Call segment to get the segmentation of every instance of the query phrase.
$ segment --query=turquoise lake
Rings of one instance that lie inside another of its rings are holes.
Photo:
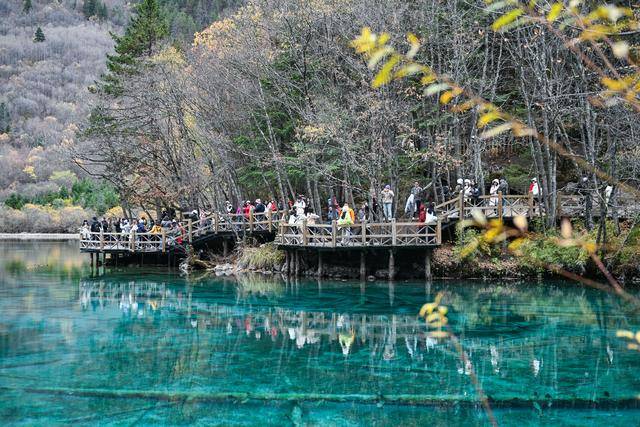
[[[449,309],[448,320],[470,359],[500,425],[515,426],[581,425],[640,426],[640,352],[626,349],[626,342],[615,336],[618,329],[640,331],[640,314],[618,297],[565,282],[472,282],[468,281],[378,282],[285,281],[277,277],[249,276],[236,279],[195,273],[188,277],[164,268],[89,268],[88,256],[79,254],[76,243],[0,243],[0,425],[208,425],[453,426],[489,426],[471,379],[471,367],[464,363],[450,341],[429,338],[424,322],[416,317],[420,307],[441,292]]]

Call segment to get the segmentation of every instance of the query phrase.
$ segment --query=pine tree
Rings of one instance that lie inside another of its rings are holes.
[[[83,15],[88,19],[96,14],[97,8],[97,0],[84,0],[83,7],[82,12],[83,10]]]
[[[32,1],[30,0],[24,0],[23,5],[23,13],[29,13],[32,8]]]
[[[3,102],[1,103],[0,104],[0,133],[9,133],[10,131],[10,125],[11,121],[8,109],[5,103]]]
[[[96,16],[101,20],[106,20],[108,17],[108,12],[106,4],[102,2],[98,2],[97,4],[96,11]]]
[[[111,35],[116,43],[114,55],[107,55],[107,66],[108,74],[104,76],[101,88],[105,94],[118,96],[121,92],[121,79],[127,75],[137,72],[137,68],[141,58],[150,56],[158,43],[168,35],[168,27],[156,0],[143,0],[136,8],[136,15],[131,18],[123,36]]]
[[[45,36],[43,30],[40,28],[42,27],[37,27],[36,31],[35,32],[33,41],[36,42],[44,42],[45,40]]]

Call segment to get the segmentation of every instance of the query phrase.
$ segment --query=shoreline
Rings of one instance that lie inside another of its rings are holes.
[[[79,240],[79,233],[0,233],[0,241],[64,241]]]

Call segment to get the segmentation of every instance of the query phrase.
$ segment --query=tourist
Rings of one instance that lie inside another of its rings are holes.
[[[207,216],[205,211],[203,210],[200,211],[199,220],[199,226],[202,228],[206,226],[207,224]]]
[[[306,214],[307,225],[316,225],[319,219],[320,219],[319,215],[315,214],[313,210],[314,209],[308,209],[307,213]]]
[[[101,228],[104,233],[109,232],[110,226],[110,225],[106,218],[104,217],[103,216],[101,223]]]
[[[470,191],[471,199],[473,206],[480,206],[480,197],[481,193],[479,188],[475,181],[472,181],[470,185],[471,189]]]
[[[459,178],[458,180],[457,178],[457,184],[454,190],[456,197],[460,195],[460,194],[464,192],[464,183],[463,179]]]
[[[83,240],[84,239],[89,239],[91,236],[90,231],[90,227],[87,220],[84,220],[82,225],[80,229],[80,234]]]
[[[508,195],[509,191],[509,186],[507,180],[503,177],[501,177],[499,183],[499,192],[501,192],[503,196],[504,196]]]
[[[113,221],[114,227],[114,231],[119,234],[120,234],[122,230],[121,229],[121,223],[120,219],[116,218]]]
[[[432,202],[430,202],[426,210],[426,215],[425,222],[430,224],[432,223],[436,223],[437,221],[437,217],[435,209],[435,204]]]
[[[535,177],[531,179],[531,181],[528,192],[533,198],[533,203],[536,204],[537,200],[539,197],[540,192],[539,187],[537,180]]]
[[[140,219],[137,224],[137,227],[136,232],[139,233],[146,233],[147,231],[145,224],[143,219]]]
[[[152,234],[161,234],[162,232],[162,228],[159,224],[152,221],[152,226],[149,232]]]
[[[121,226],[122,234],[129,234],[131,230],[131,226],[128,220],[123,218]]]
[[[225,209],[227,213],[227,214],[231,214],[233,210],[232,204],[228,201],[226,201],[225,204]]]
[[[493,179],[490,189],[489,194],[490,192],[489,206],[497,206],[499,201],[498,192],[499,194],[500,185],[500,181],[497,179]]]
[[[419,184],[417,180],[411,189],[410,194],[414,196],[414,201],[415,207],[414,212],[419,212],[421,203],[422,203],[422,194],[424,190]],[[412,213],[412,220],[414,215]]]
[[[256,199],[254,211],[254,213],[259,214],[263,214],[266,210],[266,206],[262,203],[261,199]]]
[[[392,208],[394,199],[394,193],[391,189],[391,186],[387,184],[384,188],[381,193],[381,199],[383,204],[383,208],[384,216],[386,221],[391,221],[393,218],[393,212]]]
[[[296,201],[293,206],[294,207],[296,212],[296,216],[299,217],[303,216],[305,213],[306,203],[305,199],[303,195],[298,195]]]
[[[411,219],[414,219],[415,214],[416,210],[416,206],[414,198],[414,194],[409,194],[409,195],[405,204],[405,208],[404,211],[406,216]]]
[[[346,245],[349,243],[351,234],[351,227],[355,222],[355,214],[353,210],[349,207],[348,203],[345,202],[341,210],[340,217],[337,222],[338,227],[340,227],[342,231],[342,245]]]
[[[611,198],[611,196],[613,192],[613,188],[609,183],[605,188],[604,193],[605,199],[605,203],[608,205]]]
[[[91,226],[90,224],[90,229],[92,233],[99,233],[102,227],[101,223],[98,221],[97,217],[94,216],[92,219]]]

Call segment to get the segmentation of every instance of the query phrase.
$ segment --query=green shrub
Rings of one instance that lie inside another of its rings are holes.
[[[238,264],[242,268],[246,268],[256,270],[272,270],[280,268],[280,267],[284,261],[284,253],[277,249],[276,245],[272,243],[268,243],[257,247],[244,247]]]
[[[25,204],[29,202],[27,199],[20,195],[16,193],[12,193],[5,201],[5,205],[13,209],[15,209],[20,210]]]
[[[586,251],[578,247],[563,247],[557,244],[555,233],[548,233],[535,236],[524,243],[520,248],[523,255],[518,259],[523,268],[541,272],[547,270],[542,266],[538,264],[548,264],[561,266],[564,269],[576,272],[583,272],[586,266],[589,256]]]

